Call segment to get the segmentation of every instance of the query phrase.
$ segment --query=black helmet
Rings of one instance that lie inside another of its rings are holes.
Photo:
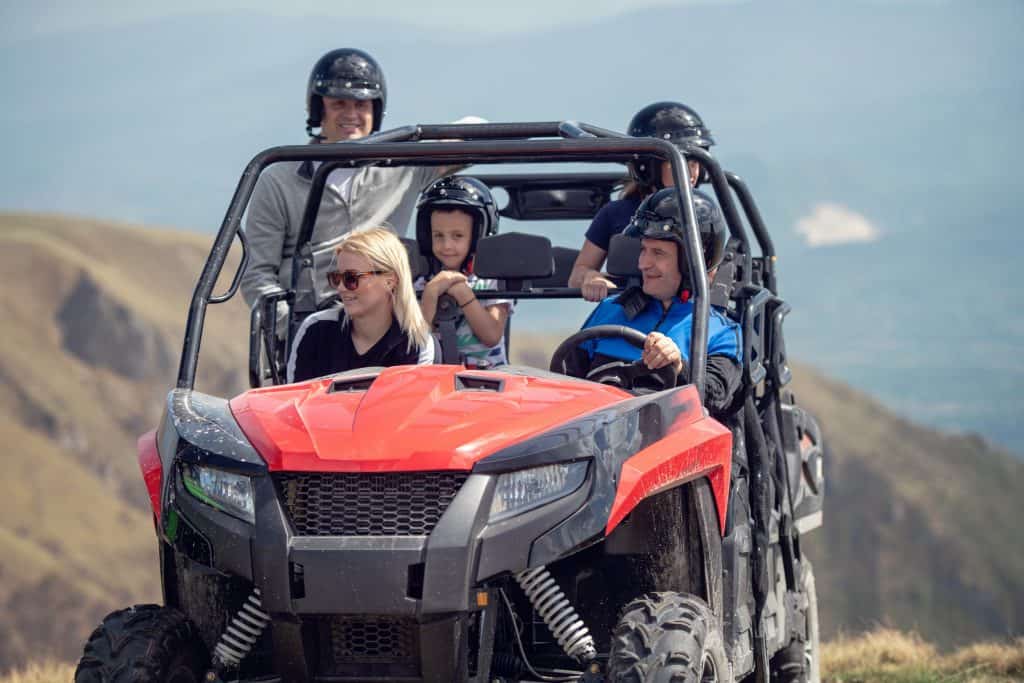
[[[312,137],[312,129],[322,126],[323,106],[322,96],[362,100],[373,100],[373,121],[372,132],[379,131],[386,109],[387,89],[383,72],[377,61],[364,51],[352,48],[340,48],[326,53],[318,60],[311,71],[307,87],[307,131]]]
[[[460,210],[469,213],[473,218],[473,229],[469,253],[469,258],[474,254],[480,237],[497,234],[499,217],[497,206],[488,186],[478,179],[468,176],[459,175],[445,177],[435,182],[422,193],[417,204],[416,235],[421,253],[429,259],[433,259],[430,216],[434,210]]]
[[[683,215],[679,207],[676,188],[665,188],[654,193],[643,200],[623,234],[639,238],[671,240],[678,244],[678,266],[683,278],[683,289],[689,289],[688,274],[684,251],[685,244]],[[721,263],[727,239],[727,228],[720,210],[713,200],[701,192],[694,190],[693,201],[706,269],[710,271]]]
[[[698,146],[708,149],[714,144],[714,140],[698,114],[691,108],[678,102],[664,101],[651,104],[643,108],[632,117],[627,130],[628,135],[635,137],[651,137],[666,140],[678,146],[689,144]],[[649,159],[642,159],[630,164],[631,175],[639,182],[652,187],[660,187],[660,173],[658,164]],[[706,181],[705,173],[702,168],[700,182]]]

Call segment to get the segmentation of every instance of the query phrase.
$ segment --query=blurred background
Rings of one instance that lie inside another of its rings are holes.
[[[144,496],[132,453],[132,437],[153,426],[174,373],[190,288],[243,167],[263,147],[305,142],[304,95],[309,68],[324,51],[343,46],[361,47],[381,61],[389,83],[386,128],[477,115],[492,121],[575,119],[622,131],[634,112],[652,100],[680,100],[699,111],[718,143],[711,152],[748,181],[776,242],[782,295],[795,307],[786,324],[790,354],[808,368],[797,397],[818,405],[837,445],[820,567],[827,635],[885,624],[920,629],[943,645],[1024,632],[1024,538],[1019,525],[1024,439],[1024,317],[1015,270],[1021,248],[1024,87],[1024,4],[1014,0],[757,2],[581,1],[332,3],[210,0],[170,3],[55,1],[0,6],[0,224],[7,340],[0,366],[11,468],[24,493],[7,502],[0,540],[14,550],[0,562],[0,598],[15,622],[0,626],[0,668],[24,661],[31,651],[73,656],[93,618],[125,601],[158,596]],[[213,388],[233,388],[244,363],[245,315],[238,310],[209,328],[203,367]],[[554,334],[579,327],[587,308],[565,304],[563,308],[520,305],[514,322],[529,347],[532,332]],[[579,247],[584,225],[552,227],[553,242]],[[48,502],[55,481],[73,482],[80,497]],[[71,608],[82,616],[54,627],[51,611]],[[118,561],[113,582],[101,560]]]

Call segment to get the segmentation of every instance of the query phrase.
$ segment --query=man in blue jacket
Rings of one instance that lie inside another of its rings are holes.
[[[624,325],[646,334],[644,348],[639,349],[620,338],[598,339],[581,343],[580,349],[585,356],[578,358],[586,376],[599,380],[600,368],[619,361],[642,361],[651,370],[672,366],[679,384],[687,381],[693,307],[684,249],[684,219],[679,207],[675,188],[666,188],[651,195],[640,205],[624,234],[642,239],[638,265],[642,276],[642,287],[634,287],[601,302],[584,324],[583,329],[600,325]],[[720,410],[730,405],[741,380],[741,343],[739,326],[720,311],[712,307],[708,327],[708,366],[705,402],[710,411]],[[717,205],[707,196],[694,191],[694,205],[705,262],[710,280],[722,259],[728,232]]]

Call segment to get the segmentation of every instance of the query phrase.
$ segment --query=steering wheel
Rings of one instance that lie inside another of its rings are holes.
[[[642,360],[630,361],[613,360],[590,370],[584,378],[597,382],[617,386],[625,390],[643,389],[659,391],[676,386],[677,377],[671,365],[655,369],[648,368]],[[647,335],[632,328],[620,325],[599,325],[578,331],[563,341],[553,353],[549,367],[550,371],[569,375],[568,361],[572,352],[583,342],[598,339],[621,339],[639,349],[643,349]]]

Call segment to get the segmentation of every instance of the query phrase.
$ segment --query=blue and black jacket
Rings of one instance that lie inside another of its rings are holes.
[[[679,347],[684,363],[683,374],[679,381],[687,381],[693,310],[692,302],[676,299],[667,310],[661,302],[646,295],[638,288],[632,288],[620,294],[610,297],[600,303],[583,325],[583,329],[601,325],[623,325],[647,334],[656,330],[667,336]],[[730,405],[741,380],[742,343],[739,325],[713,306],[709,315],[708,335],[708,371],[705,403],[710,411],[720,410]],[[583,373],[612,359],[632,362],[640,359],[642,351],[624,340],[613,338],[587,341],[579,346],[586,356]]]

